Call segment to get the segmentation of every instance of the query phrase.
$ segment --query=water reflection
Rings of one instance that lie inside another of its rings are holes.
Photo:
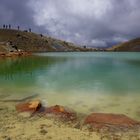
[[[139,87],[140,79],[140,58],[139,54],[128,53],[124,54],[120,53],[50,53],[46,54],[39,54],[36,56],[16,58],[12,58],[0,59],[0,93],[4,93],[2,96],[6,93],[9,95],[22,95],[26,93],[28,96],[33,94],[39,94],[39,98],[46,99],[48,103],[55,104],[69,105],[73,107],[78,110],[83,110],[83,112],[90,111],[113,112],[124,113],[128,113],[132,116],[137,113],[131,112],[140,107],[139,101],[140,97],[140,85]]]
[[[46,67],[56,62],[56,59],[50,59],[45,57],[41,57],[37,56],[39,57],[31,56],[33,57],[22,57],[8,58],[0,59],[0,76],[4,76],[11,77],[15,75],[13,74],[26,74],[30,73],[31,75],[33,74],[35,70],[39,69],[43,69],[41,68]]]
[[[54,54],[52,53],[45,56],[45,54],[36,56],[17,58],[9,58],[0,60],[0,87],[4,86],[8,84],[16,87],[20,85],[20,87],[31,86],[33,87],[36,86],[39,88],[43,88],[55,91],[56,92],[62,92],[67,90],[70,91],[72,90],[77,91],[88,91],[94,93],[101,92],[122,94],[133,92],[140,91],[139,85],[140,81],[140,75],[138,75],[140,68],[140,59],[135,56],[127,58],[126,55],[118,57],[118,56],[114,57],[114,55],[107,54],[101,55],[97,53],[93,55],[90,53],[86,55],[81,53],[81,54],[62,53]]]

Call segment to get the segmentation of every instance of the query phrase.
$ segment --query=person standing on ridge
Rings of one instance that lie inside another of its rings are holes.
[[[19,25],[18,27],[17,27],[19,31],[20,29]]]
[[[9,23],[9,29],[11,29],[11,25]]]
[[[5,29],[5,23],[3,26],[3,29]]]

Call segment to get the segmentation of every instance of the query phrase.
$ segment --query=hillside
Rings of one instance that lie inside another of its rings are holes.
[[[136,38],[138,39],[134,39],[120,44],[112,47],[113,48],[106,49],[109,51],[125,51],[136,52],[140,52],[140,38]]]
[[[30,32],[26,31],[22,31],[11,29],[0,29],[0,52],[5,52],[9,50],[16,49],[31,52],[43,52],[60,51],[88,51],[91,49],[85,49],[68,42],[56,39],[46,36],[40,35],[42,34],[37,34]],[[13,46],[13,48],[9,48],[12,46]]]

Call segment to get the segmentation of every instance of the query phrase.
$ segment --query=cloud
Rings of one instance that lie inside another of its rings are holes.
[[[44,26],[45,29],[48,29],[51,34],[57,37],[66,39],[77,43],[93,45],[97,45],[106,46],[106,42],[111,42],[114,38],[116,42],[117,41],[121,41],[122,37],[122,41],[127,39],[136,37],[140,35],[139,28],[140,30],[140,23],[139,25],[140,19],[140,1],[136,0],[109,0],[108,1],[104,0],[66,0],[41,0],[39,1],[35,0],[31,0],[31,6],[34,11],[34,20],[38,26]]]
[[[0,11],[0,18],[5,22],[19,24],[23,26],[32,26],[33,29],[40,32],[47,33],[52,36],[74,42],[80,44],[85,45],[96,46],[101,45],[99,46],[106,47],[109,43],[116,42],[120,42],[140,36],[140,6],[140,1],[138,0],[79,0],[26,0],[22,1],[16,0],[8,1],[10,0],[1,0]]]
[[[39,31],[44,30],[41,28],[38,30],[38,26],[36,26],[36,23],[35,23],[33,18],[34,12],[31,7],[27,4],[29,4],[29,0],[1,0],[0,3],[0,20],[1,18],[0,22],[1,26],[4,24],[11,24],[13,28],[17,28],[18,25],[23,29],[33,28],[35,32],[36,31]]]
[[[102,46],[103,47],[107,47],[107,45],[106,41],[95,39],[94,38],[91,42],[91,46],[92,45],[99,47]]]

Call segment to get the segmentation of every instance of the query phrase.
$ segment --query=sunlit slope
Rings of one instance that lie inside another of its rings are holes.
[[[38,52],[55,51],[87,51],[87,49],[85,49],[68,42],[56,39],[46,36],[44,36],[40,34],[32,33],[33,32],[22,31],[10,29],[0,29],[0,44],[3,44],[7,42],[12,42],[12,44],[16,46],[19,49],[26,51]],[[0,51],[5,51],[4,47],[3,46],[5,45],[0,45]],[[7,45],[4,46],[7,47]]]
[[[108,49],[110,51],[137,51],[135,52],[140,51],[140,38],[136,38],[138,39],[135,39],[122,43],[118,45],[114,46],[113,47]]]

